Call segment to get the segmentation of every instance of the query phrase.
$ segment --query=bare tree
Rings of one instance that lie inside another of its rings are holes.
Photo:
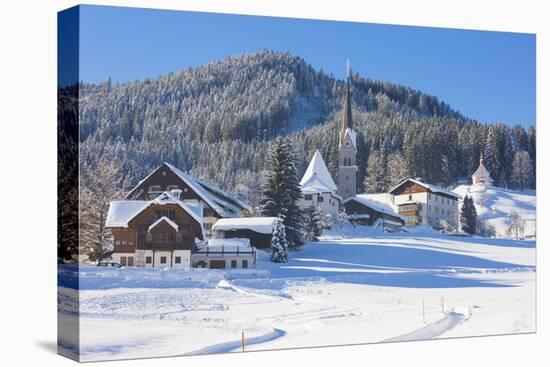
[[[507,230],[507,235],[516,239],[519,239],[523,237],[525,229],[525,220],[521,217],[519,213],[513,210],[508,216],[509,224]]]
[[[122,199],[129,185],[129,180],[122,177],[120,173],[121,169],[120,165],[114,162],[105,160],[101,160],[93,170],[89,170],[88,174],[84,176],[81,183],[80,198],[80,218],[79,239],[80,253],[88,255],[89,259],[93,261],[99,261],[112,252],[113,248],[113,243],[111,233],[105,226],[110,202],[117,199]]]

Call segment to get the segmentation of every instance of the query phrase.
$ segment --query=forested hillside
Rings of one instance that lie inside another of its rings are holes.
[[[119,182],[138,181],[163,161],[168,161],[198,177],[216,184],[255,205],[268,150],[274,136],[288,136],[295,150],[299,174],[303,172],[315,149],[320,149],[331,170],[335,175],[337,152],[337,133],[345,83],[321,71],[315,70],[301,58],[287,53],[263,51],[257,53],[231,57],[199,67],[169,74],[155,79],[115,85],[108,80],[100,85],[82,84],[80,99],[80,135],[83,182],[95,180],[96,167],[107,162],[118,162]],[[406,175],[423,178],[430,182],[449,186],[474,172],[482,150],[487,167],[499,186],[520,185],[512,164],[516,155],[522,166],[529,165],[532,172],[521,172],[521,185],[534,187],[535,128],[510,127],[505,124],[485,125],[469,120],[438,99],[407,87],[373,80],[354,73],[352,80],[353,115],[358,133],[359,190],[377,191],[385,189]]]

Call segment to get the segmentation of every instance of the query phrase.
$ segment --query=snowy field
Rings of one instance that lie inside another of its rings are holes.
[[[478,216],[487,217],[487,222],[495,227],[497,237],[507,237],[506,231],[509,223],[508,215],[515,211],[525,220],[525,236],[535,235],[536,225],[536,192],[533,190],[527,190],[521,191],[509,190],[497,187],[490,187],[484,190],[473,189],[471,185],[462,185],[453,190],[462,196],[468,195],[473,198]]]
[[[80,310],[80,329],[81,357],[83,361],[241,351],[241,332],[245,337],[245,351],[314,346],[397,341],[528,332],[535,332],[535,242],[448,236],[424,229],[417,229],[410,233],[385,234],[365,227],[346,227],[324,236],[321,242],[307,244],[302,251],[291,253],[289,264],[275,264],[268,261],[267,254],[261,252],[255,269],[222,271],[203,269],[176,270],[80,267],[80,306],[76,301],[76,279],[69,266],[61,266],[59,307],[61,311],[61,324],[75,322],[76,311]],[[62,344],[65,353],[73,353],[74,346],[66,339]]]

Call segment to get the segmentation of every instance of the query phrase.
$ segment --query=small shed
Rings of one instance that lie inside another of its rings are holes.
[[[219,219],[212,227],[214,238],[246,238],[250,240],[251,245],[257,248],[269,248],[271,241],[273,229],[274,227],[280,219],[276,217],[247,217],[245,218],[227,218]]]
[[[404,218],[396,212],[389,202],[391,202],[387,194],[360,194],[353,197],[349,198],[344,201],[344,206],[349,219],[353,224],[375,225],[380,224],[392,230],[398,230],[404,222]]]

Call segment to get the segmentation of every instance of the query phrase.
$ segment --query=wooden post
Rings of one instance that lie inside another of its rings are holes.
[[[242,331],[242,352],[246,351],[245,350],[245,342],[244,335],[244,331]]]
[[[426,324],[425,311],[425,302],[423,298],[422,302],[422,306],[423,318],[423,323]]]

